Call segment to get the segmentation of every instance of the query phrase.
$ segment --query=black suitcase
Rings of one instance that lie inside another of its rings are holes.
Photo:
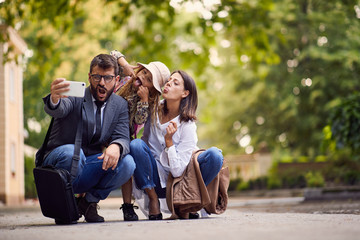
[[[43,144],[36,154],[36,166],[33,170],[34,178],[41,210],[44,216],[55,219],[56,224],[75,224],[80,217],[72,186],[72,180],[77,174],[77,168],[80,157],[80,153],[82,130],[82,119],[79,120],[75,141],[74,156],[73,154],[71,169],[71,174],[65,169],[56,168],[53,166],[42,166],[45,151],[53,123],[54,119],[52,118],[50,125]]]
[[[71,224],[76,223],[79,218],[78,208],[76,202],[71,182],[71,176],[67,170],[63,169],[57,169],[52,166],[46,166],[44,167],[37,167],[33,169],[34,177],[41,210],[44,216],[55,219],[56,224]]]

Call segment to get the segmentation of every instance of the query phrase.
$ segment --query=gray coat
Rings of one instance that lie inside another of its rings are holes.
[[[45,104],[44,108],[47,113],[54,118],[54,122],[45,153],[45,156],[56,147],[67,144],[74,144],[77,126],[80,119],[80,106],[83,101],[82,114],[83,131],[82,138],[82,149],[85,155],[87,156],[102,152],[103,148],[113,143],[116,143],[122,146],[121,158],[122,158],[129,153],[129,128],[128,105],[126,100],[119,96],[113,93],[107,101],[103,115],[103,121],[101,135],[99,141],[91,144],[90,142],[93,134],[95,124],[95,120],[93,104],[90,87],[86,88],[84,98],[72,97],[62,98],[56,108],[52,110],[50,103],[50,95],[46,96],[43,100]]]

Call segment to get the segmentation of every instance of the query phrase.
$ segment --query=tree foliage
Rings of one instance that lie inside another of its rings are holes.
[[[0,12],[4,22],[17,28],[33,52],[24,75],[24,89],[25,127],[32,133],[27,124],[28,119],[33,118],[42,123],[43,128],[48,123],[42,110],[40,98],[48,92],[50,82],[56,77],[62,76],[73,80],[86,81],[89,62],[96,54],[116,49],[124,52],[131,63],[159,60],[168,65],[171,70],[183,69],[194,76],[200,91],[198,132],[201,148],[215,145],[223,149],[225,154],[257,151],[265,146],[271,150],[289,150],[295,155],[306,155],[313,156],[319,153],[323,135],[322,130],[327,123],[332,108],[338,104],[340,99],[359,89],[359,85],[360,15],[359,1],[353,0],[335,0],[331,1],[309,0],[259,0],[255,1],[233,0],[211,1],[189,0],[154,1],[144,0],[32,1],[6,1],[1,4]],[[34,146],[38,146],[43,137],[34,131],[26,141]]]
[[[247,135],[251,136],[251,142],[255,147],[255,151],[263,141],[272,149],[280,147],[289,149],[295,154],[313,156],[318,153],[322,137],[322,129],[326,125],[330,110],[341,96],[345,96],[360,87],[357,77],[359,70],[359,59],[356,55],[360,46],[355,35],[359,32],[359,21],[354,10],[355,1],[344,3],[340,1],[323,2],[319,1],[258,1],[257,7],[262,7],[266,13],[257,22],[257,18],[251,18],[249,26],[262,26],[256,31],[251,31],[252,27],[245,28],[245,35],[254,41],[244,41],[255,43],[255,50],[253,54],[244,48],[236,54],[240,61],[234,63],[233,71],[228,70],[228,75],[221,90],[224,94],[219,99],[219,104],[227,107],[219,113],[209,109],[210,113],[216,121],[212,120],[210,124],[215,124],[212,135],[215,142],[230,142],[229,151],[235,151],[238,147],[238,142]],[[237,24],[231,32],[241,32],[241,25]],[[255,6],[246,12],[258,11]],[[242,14],[237,12],[230,15],[235,17]],[[242,68],[236,67],[239,63],[244,66]],[[242,64],[242,57],[246,64]],[[236,38],[230,42],[235,43]],[[264,54],[259,56],[263,50]]]
[[[331,127],[331,136],[333,140],[335,140],[337,148],[342,149],[346,147],[350,148],[354,154],[360,154],[360,134],[359,136],[360,128],[360,96],[357,92],[357,94],[351,95],[345,99],[336,107],[332,110],[329,119],[329,124]]]
[[[45,115],[41,101],[41,97],[45,95],[50,90],[50,82],[63,60],[62,56],[67,50],[61,42],[61,39],[70,39],[69,32],[73,25],[73,20],[74,16],[81,16],[84,12],[78,8],[78,1],[62,0],[41,1],[31,0],[22,1],[14,0],[10,1],[6,0],[0,3],[0,22],[17,30],[27,43],[29,50],[26,54],[27,65],[24,74],[23,90],[24,98],[24,125],[29,134],[25,142],[32,146],[39,147],[42,142],[49,120],[45,118]],[[40,122],[42,127],[41,131],[29,128],[29,119],[32,122]]]

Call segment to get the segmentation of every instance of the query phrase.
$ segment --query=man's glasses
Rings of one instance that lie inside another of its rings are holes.
[[[90,75],[92,80],[98,82],[100,82],[102,78],[103,78],[106,83],[108,83],[112,81],[115,76],[111,75],[102,75],[96,74],[92,74]]]

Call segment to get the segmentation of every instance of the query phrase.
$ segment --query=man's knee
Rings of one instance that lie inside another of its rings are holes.
[[[47,156],[43,164],[44,165],[52,165],[58,167],[67,169],[68,168],[71,166],[71,163],[74,152],[74,145],[70,144],[66,144],[68,145],[63,145],[56,148]]]

